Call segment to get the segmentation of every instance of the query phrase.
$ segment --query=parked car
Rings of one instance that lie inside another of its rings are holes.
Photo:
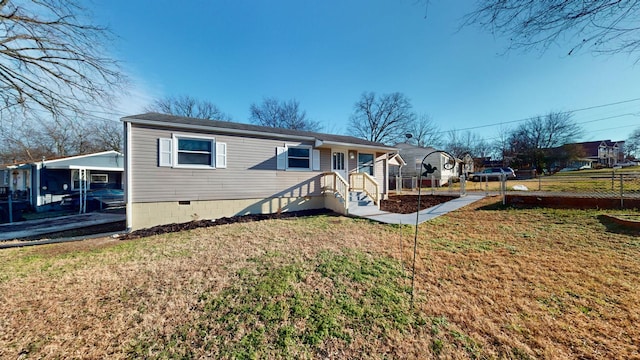
[[[614,167],[616,166],[625,167],[634,166],[638,166],[639,164],[639,162],[637,161],[627,160],[623,162],[616,163]]]
[[[492,180],[500,180],[504,176],[507,180],[516,178],[515,172],[512,168],[508,167],[504,167],[502,168],[489,168],[485,169],[481,172],[471,173],[470,177],[472,181],[481,181],[485,179]]]
[[[86,198],[86,209],[89,211],[102,209],[112,207],[119,207],[125,205],[124,196],[124,191],[119,189],[97,189],[93,190],[88,190]],[[80,207],[80,193],[75,193],[63,197],[60,203],[62,207],[77,209]]]

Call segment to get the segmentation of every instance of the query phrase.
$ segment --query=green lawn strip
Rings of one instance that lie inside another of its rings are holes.
[[[89,250],[84,249],[59,253],[49,253],[46,248],[60,246],[59,244],[54,244],[13,249],[7,249],[0,254],[0,260],[3,264],[0,274],[0,283],[11,279],[29,276],[36,273],[53,277],[82,268],[90,268],[100,264],[106,265],[121,264],[134,261],[149,260],[158,260],[166,258],[189,257],[194,251],[188,247],[188,231],[179,236],[175,234],[167,234],[166,237],[173,237],[170,245],[154,242],[156,238],[146,238],[133,241],[124,241],[108,247]]]
[[[245,359],[262,358],[313,358],[322,354],[327,343],[339,348],[349,348],[355,338],[367,340],[358,344],[383,341],[392,333],[402,333],[428,323],[410,308],[408,288],[402,285],[403,275],[400,264],[395,260],[353,251],[335,253],[324,251],[311,261],[278,263],[268,255],[255,260],[255,269],[245,268],[238,273],[238,280],[234,285],[215,294],[207,292],[200,295],[200,316],[195,322],[183,325],[167,337],[151,333],[145,334],[132,343],[128,355],[156,358],[172,358],[191,357],[200,354],[212,354],[217,357]],[[363,348],[364,353],[374,352],[378,349]]]

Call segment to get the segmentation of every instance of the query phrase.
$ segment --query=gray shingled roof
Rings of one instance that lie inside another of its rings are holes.
[[[307,138],[313,138],[324,142],[341,143],[370,147],[378,147],[387,150],[395,150],[395,148],[378,142],[374,142],[350,136],[321,133],[270,127],[241,123],[202,119],[171,115],[150,112],[143,114],[128,116],[121,119],[121,121],[142,124],[152,124],[163,126],[189,128],[208,129],[232,133],[236,132],[240,134],[250,132],[264,135],[262,136],[277,135],[278,137]]]

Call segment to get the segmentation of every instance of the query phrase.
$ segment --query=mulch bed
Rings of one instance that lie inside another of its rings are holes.
[[[254,214],[219,218],[215,220],[200,220],[183,223],[176,223],[164,225],[160,225],[149,228],[137,230],[130,233],[119,236],[118,239],[125,240],[134,239],[167,233],[189,230],[206,227],[236,223],[241,223],[265,220],[270,219],[283,219],[297,217],[311,216],[329,213],[332,211],[325,209],[312,209],[302,211],[288,212],[269,214]]]
[[[236,223],[242,223],[272,219],[282,219],[317,215],[330,213],[332,211],[325,209],[314,209],[301,211],[270,214],[259,214],[225,217],[214,220],[200,220],[183,223],[175,223],[137,230],[130,233],[118,235],[118,239],[123,240],[127,240],[173,232],[176,232],[220,225]],[[418,195],[392,195],[386,200],[381,200],[380,209],[384,211],[402,214],[406,214],[416,212]],[[111,223],[113,224],[98,225],[82,229],[71,230],[45,235],[50,239],[113,232],[124,231],[126,226],[124,222]],[[457,198],[457,196],[421,195],[420,210],[423,210]],[[42,236],[22,239],[27,241],[40,239]]]
[[[405,214],[417,212],[418,199],[418,195],[397,195],[395,196],[390,196],[388,200],[382,200],[380,207],[381,210],[394,213]],[[420,198],[420,211],[440,204],[458,198],[457,196],[433,195],[422,195]]]
[[[271,219],[282,219],[296,217],[311,216],[329,213],[332,211],[325,209],[314,209],[301,211],[270,214],[264,214],[246,215],[220,218],[215,220],[200,220],[177,224],[178,223],[157,226],[149,228],[137,230],[127,234],[122,235],[118,238],[124,240],[134,239],[167,233],[189,230],[204,227],[208,227],[227,224],[250,222]],[[418,195],[397,195],[395,196],[390,196],[388,200],[382,200],[380,206],[380,210],[396,213],[404,214],[416,212]],[[422,210],[457,198],[457,196],[428,196],[422,195],[420,203],[420,210]]]

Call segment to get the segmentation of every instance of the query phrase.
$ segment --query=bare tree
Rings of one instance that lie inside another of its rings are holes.
[[[14,161],[37,161],[44,157],[49,158],[78,155],[110,150],[122,151],[123,143],[123,131],[121,122],[105,119],[93,119],[81,121],[61,118],[56,121],[43,121],[36,123],[31,121],[11,122],[7,121],[0,128],[0,163],[8,163]]]
[[[392,144],[403,140],[405,136],[411,129],[415,120],[416,116],[412,110],[412,106],[408,98],[403,94],[398,92],[382,95],[378,97],[374,92],[364,92],[359,100],[355,103],[354,112],[350,118],[348,130],[352,135],[372,141],[388,144]]]
[[[539,116],[528,120],[513,130],[510,135],[508,142],[511,144],[512,152],[511,156],[518,158],[521,166],[534,166],[540,169],[549,165],[545,158],[548,152],[547,149],[556,148],[574,142],[582,133],[582,129],[571,117],[571,113],[563,112],[552,112],[544,116]]]
[[[232,117],[223,112],[213,103],[209,101],[202,100],[186,95],[181,96],[171,96],[155,100],[151,105],[146,108],[146,111],[157,112],[174,115],[212,120],[232,121]]]
[[[445,150],[457,157],[461,158],[465,154],[469,154],[473,157],[485,157],[490,151],[490,145],[482,137],[475,133],[469,131],[463,132],[459,132],[455,130],[447,132],[447,137],[444,143]]]
[[[250,120],[255,124],[263,126],[309,131],[319,131],[321,127],[320,123],[309,119],[306,114],[306,111],[300,109],[299,102],[294,99],[287,101],[281,101],[275,98],[264,98],[261,104],[252,103],[250,107],[251,116]]]
[[[54,117],[79,117],[83,115],[90,115],[92,109],[109,104],[112,94],[123,87],[124,78],[120,72],[117,63],[108,56],[104,46],[110,39],[110,33],[106,28],[88,23],[88,13],[77,0],[44,0],[34,1],[0,0],[0,111],[13,112],[20,115],[40,116],[48,114]],[[0,120],[7,119],[0,113]]]
[[[478,2],[479,6],[476,10],[467,15],[464,25],[477,24],[495,34],[506,36],[510,39],[512,48],[538,48],[545,49],[556,43],[567,40],[572,43],[568,55],[583,48],[589,48],[598,53],[636,52],[640,49],[640,0],[622,1],[615,0],[607,1],[557,0],[542,1],[526,0],[485,0]]]
[[[493,157],[499,158],[504,162],[508,160],[509,155],[511,151],[510,136],[512,131],[509,127],[501,126],[498,130],[498,134],[492,145],[492,152]]]
[[[630,134],[628,138],[625,142],[625,151],[628,155],[633,156],[636,158],[640,158],[640,128],[637,128]]]
[[[105,119],[100,120],[95,120],[90,124],[88,126],[89,130],[94,136],[93,144],[97,148],[93,151],[107,151],[112,150],[122,152],[124,139],[123,135],[124,133],[123,126],[121,122]]]
[[[424,114],[414,119],[408,130],[408,134],[411,134],[411,142],[420,147],[425,147],[430,146],[436,148],[442,144],[442,135],[438,126],[429,115]]]

